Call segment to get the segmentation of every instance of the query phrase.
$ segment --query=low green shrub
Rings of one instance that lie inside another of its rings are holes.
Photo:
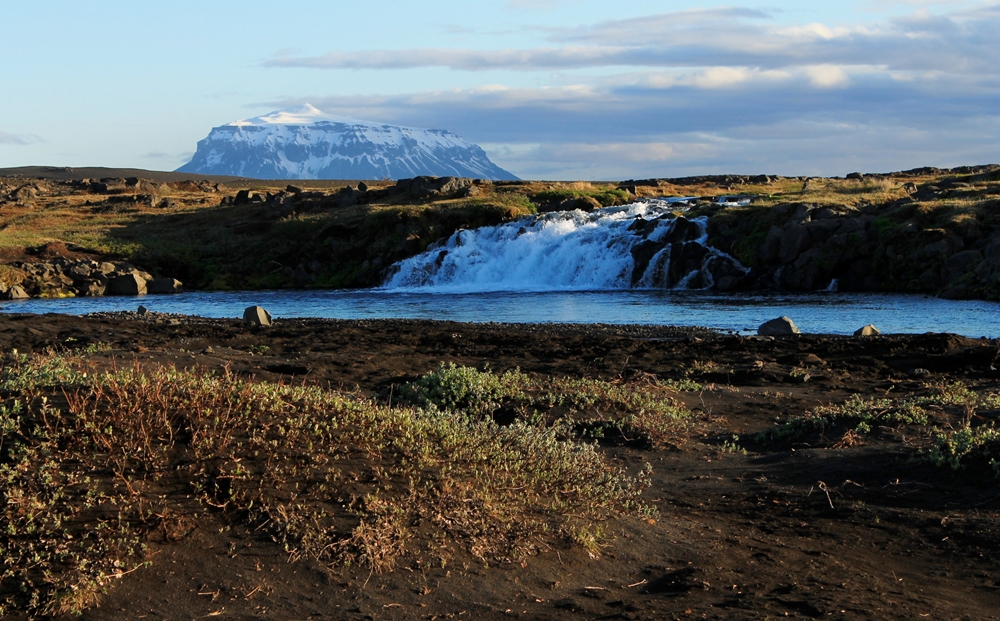
[[[596,189],[590,190],[568,189],[552,189],[538,192],[533,197],[535,201],[542,204],[549,203],[557,203],[567,199],[587,197],[592,197],[605,207],[627,203],[634,199],[625,189]]]
[[[676,391],[693,389],[696,384],[689,381],[630,383],[581,378],[563,378],[533,379],[516,369],[500,374],[452,364],[445,365],[402,387],[400,401],[404,404],[465,414],[477,418],[495,416],[501,407],[518,413],[521,421],[538,424],[547,418],[550,424],[566,417],[567,429],[580,420],[589,422],[581,429],[585,437],[599,440],[598,431],[613,427],[631,437],[637,435],[655,445],[677,440],[680,431],[686,428],[691,414],[673,398]],[[539,412],[556,412],[550,416],[542,416]]]
[[[497,375],[488,370],[480,371],[470,367],[459,367],[452,363],[440,365],[438,369],[425,375],[418,380],[405,384],[400,390],[400,399],[402,403],[424,408],[434,407],[450,411],[463,411],[478,416],[487,415],[499,407],[503,400],[522,397],[524,388],[528,385],[528,377],[516,369]]]
[[[1000,477],[1000,431],[992,426],[982,426],[978,427],[965,427],[951,432],[936,434],[935,445],[927,453],[927,459],[936,466],[957,470],[969,467],[991,467],[995,476]]]
[[[803,416],[791,418],[776,427],[757,434],[756,441],[763,443],[773,443],[798,439],[811,434],[822,434],[838,426],[846,426],[853,429],[855,433],[863,435],[871,432],[875,426],[908,424],[921,425],[929,424],[927,413],[921,406],[910,400],[880,399],[866,399],[855,393],[840,405],[827,405],[818,407]]]

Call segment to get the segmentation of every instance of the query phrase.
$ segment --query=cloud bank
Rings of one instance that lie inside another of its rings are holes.
[[[320,96],[272,102],[281,105],[308,100],[326,110],[350,116],[419,126],[445,127],[492,148],[495,161],[523,177],[588,178],[675,174],[704,171],[839,174],[853,170],[886,170],[921,165],[952,165],[1000,161],[1000,44],[1000,4],[986,4],[935,15],[922,8],[900,17],[872,24],[830,27],[823,24],[777,25],[770,13],[740,7],[676,12],[547,31],[542,45],[520,50],[428,49],[333,52],[318,56],[282,56],[266,61],[267,66],[285,69],[378,70],[444,67],[463,72],[555,72],[550,86],[513,87],[502,84],[386,96]]]

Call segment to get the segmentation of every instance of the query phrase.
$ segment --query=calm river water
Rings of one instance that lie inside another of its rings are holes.
[[[409,318],[480,322],[534,322],[695,325],[748,334],[764,321],[786,314],[806,333],[847,334],[870,322],[886,333],[950,332],[975,337],[1000,338],[1000,303],[977,301],[953,301],[921,296],[886,294],[819,293],[804,294],[748,293],[741,294],[688,291],[501,292],[456,294],[371,290],[346,291],[300,291],[194,292],[165,296],[81,298],[0,302],[3,312],[83,314],[102,311],[136,310],[141,303],[151,311],[217,317],[241,317],[244,307],[256,304],[264,306],[276,318],[313,317],[349,319]]]

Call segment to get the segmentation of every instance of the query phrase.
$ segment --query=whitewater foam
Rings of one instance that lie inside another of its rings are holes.
[[[641,288],[709,288],[716,282],[711,271],[724,264],[731,267],[729,271],[744,274],[748,271],[729,255],[707,246],[707,218],[683,219],[675,215],[676,208],[671,202],[652,200],[586,213],[580,210],[542,214],[499,225],[458,231],[443,243],[392,266],[383,287],[387,289],[450,293],[474,293],[504,291],[578,291]],[[636,263],[645,248],[649,248],[653,258]]]

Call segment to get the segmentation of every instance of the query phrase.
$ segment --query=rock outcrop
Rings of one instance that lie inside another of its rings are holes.
[[[9,297],[15,291],[20,292],[21,297],[97,297],[107,295],[142,295],[148,293],[176,293],[182,291],[182,284],[178,280],[171,278],[154,279],[152,275],[126,262],[118,261],[98,262],[90,259],[76,260],[65,258],[56,258],[48,261],[32,262],[11,262],[5,277],[11,282],[0,284],[0,292]]]
[[[741,288],[812,291],[829,290],[868,292],[886,291],[930,293],[946,298],[1000,298],[1000,229],[981,208],[982,217],[950,212],[954,208],[939,199],[954,198],[989,200],[983,188],[976,190],[972,183],[946,177],[935,185],[911,183],[912,195],[880,204],[830,206],[793,202],[739,212],[715,211],[709,221],[709,244],[730,252],[752,271],[741,284]],[[992,181],[1000,175],[1000,168],[983,167],[979,175]]]

